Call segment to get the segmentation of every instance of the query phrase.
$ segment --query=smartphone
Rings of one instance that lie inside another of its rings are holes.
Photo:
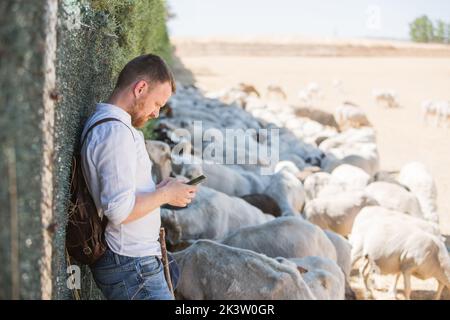
[[[202,181],[206,179],[206,176],[202,175],[199,176],[193,179],[186,183],[189,185],[195,185],[202,182]]]

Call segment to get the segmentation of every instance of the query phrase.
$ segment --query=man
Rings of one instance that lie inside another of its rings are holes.
[[[160,206],[167,203],[171,205],[185,207],[195,197],[196,187],[170,178],[155,185],[151,174],[152,164],[146,151],[143,133],[135,129],[142,127],[150,119],[158,117],[160,111],[175,90],[174,78],[166,64],[160,57],[148,53],[131,60],[120,73],[114,90],[106,103],[98,103],[93,114],[86,123],[82,137],[87,133],[86,140],[81,150],[82,168],[89,189],[100,215],[105,215],[109,220],[104,234],[108,247],[106,252],[91,268],[95,281],[107,299],[173,299],[166,282],[162,266],[160,245],[158,241],[160,226]],[[87,131],[95,123],[104,118],[113,118],[119,120],[104,122]]]

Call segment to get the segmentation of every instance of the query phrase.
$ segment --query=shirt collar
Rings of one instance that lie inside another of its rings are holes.
[[[115,105],[107,103],[97,103],[96,106],[96,111],[98,111],[102,113],[105,113],[116,118],[120,120],[131,127],[132,126],[131,121],[131,115],[121,108]]]

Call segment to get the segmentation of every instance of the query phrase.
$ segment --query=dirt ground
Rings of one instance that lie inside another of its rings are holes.
[[[265,56],[261,53],[256,56],[250,56],[247,52],[239,51],[239,44],[232,46],[237,53],[228,51],[221,56],[217,50],[211,53],[203,51],[196,53],[194,49],[184,55],[182,50],[177,50],[179,61],[175,70],[178,79],[185,83],[195,81],[197,86],[206,91],[216,91],[243,82],[252,84],[263,94],[268,84],[279,84],[287,94],[289,103],[298,104],[298,92],[310,82],[318,82],[323,93],[323,98],[316,107],[331,112],[343,101],[348,100],[361,106],[376,130],[380,157],[380,165],[383,170],[398,170],[408,161],[420,161],[426,165],[436,179],[441,232],[450,235],[450,128],[432,126],[423,124],[420,111],[421,102],[426,99],[450,100],[450,56],[430,57],[422,53],[427,51],[421,47],[422,52],[419,57],[411,56],[411,51],[404,57],[399,54],[373,55],[369,57],[351,55],[334,57],[327,54],[319,56],[281,56],[271,53]],[[400,108],[390,109],[376,104],[372,94],[373,89],[387,89],[396,91]],[[430,299],[438,286],[435,280],[424,281],[412,279],[413,299]],[[377,276],[381,285],[380,290],[375,290],[375,299],[390,299],[387,289],[393,280],[392,276]],[[351,283],[359,298],[363,297],[362,280],[354,274],[351,279]],[[333,87],[333,80],[340,80],[342,84],[342,92]],[[403,278],[400,279],[398,299],[402,299]],[[190,43],[190,49],[195,48],[195,43]]]

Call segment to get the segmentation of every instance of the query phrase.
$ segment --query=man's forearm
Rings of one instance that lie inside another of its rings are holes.
[[[155,209],[168,202],[168,196],[166,191],[163,187],[153,192],[141,193],[136,196],[135,203],[134,207],[132,211],[128,216],[122,223],[126,224],[141,218],[151,212]]]

